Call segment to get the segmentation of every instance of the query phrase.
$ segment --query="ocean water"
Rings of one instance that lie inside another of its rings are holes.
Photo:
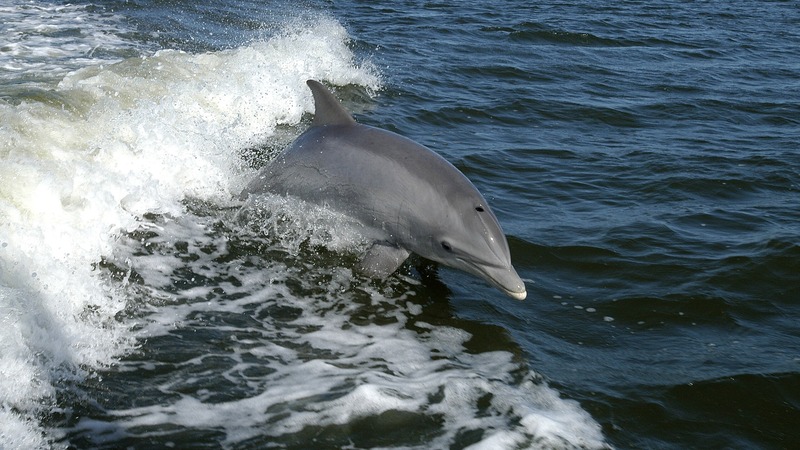
[[[0,380],[0,448],[474,448],[795,448],[800,439],[800,4],[780,1],[634,2],[334,2],[184,1],[38,2],[8,0],[0,3]],[[241,203],[237,195],[261,167],[309,125],[314,107],[305,80],[325,81],[361,123],[396,131],[432,148],[461,169],[487,197],[508,236],[514,265],[528,286],[528,299],[518,303],[473,276],[413,258],[386,281],[367,280],[351,270],[364,241],[348,218],[280,197]]]

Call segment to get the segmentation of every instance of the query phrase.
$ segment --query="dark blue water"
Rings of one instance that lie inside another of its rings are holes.
[[[800,442],[800,4],[789,2],[304,2],[300,4],[232,0],[217,4],[138,1],[90,6],[87,11],[124,23],[123,42],[92,57],[108,58],[122,78],[103,87],[148,81],[163,64],[174,63],[180,75],[168,77],[198,84],[181,102],[208,88],[216,96],[197,103],[203,107],[262,72],[285,70],[276,86],[293,77],[325,77],[358,121],[406,135],[443,155],[462,170],[487,198],[507,234],[516,270],[527,280],[528,298],[522,303],[507,298],[474,276],[412,259],[393,279],[377,284],[352,276],[352,238],[318,228],[326,219],[269,206],[285,215],[262,228],[252,220],[242,227],[233,198],[255,169],[308,126],[309,115],[298,123],[289,100],[258,102],[268,94],[244,89],[222,109],[250,108],[250,102],[274,107],[262,131],[239,132],[234,140],[216,142],[248,116],[219,129],[202,125],[192,151],[208,139],[239,161],[226,177],[209,177],[220,188],[207,196],[190,175],[171,198],[179,206],[161,207],[156,200],[114,236],[114,248],[97,255],[94,268],[125,304],[112,316],[136,342],[106,362],[82,365],[77,377],[53,380],[54,392],[33,409],[48,443],[72,448],[793,448]],[[20,90],[21,78],[7,74],[1,96],[8,105],[24,109],[26,102],[80,104],[82,97],[52,85]],[[221,76],[257,56],[211,70],[192,55],[229,55],[255,43],[267,43],[285,56],[263,60],[242,74]],[[342,38],[328,28],[308,25],[323,20],[339,23],[346,31],[353,75],[322,61],[321,43]],[[133,132],[154,122],[169,122],[181,109],[128,113],[132,106],[121,101],[122,117],[132,117]],[[181,122],[150,140],[118,138],[125,145],[169,149],[171,132],[183,137]],[[88,64],[65,57],[53,83]],[[131,98],[130,104],[162,105],[163,93]],[[118,142],[94,139],[91,147],[111,152]],[[26,411],[22,404],[4,400],[3,409]],[[157,50],[182,50],[159,58]]]
[[[621,447],[789,448],[799,442],[798,303],[800,296],[800,200],[798,189],[800,161],[800,8],[792,2],[624,2],[540,2],[531,5],[497,2],[469,7],[456,2],[429,2],[424,5],[336,6],[334,14],[343,17],[361,46],[372,47],[390,87],[384,107],[368,116],[382,126],[394,125],[449,157],[486,192],[509,236],[516,266],[531,280],[529,301],[519,304],[483,298],[472,282],[449,299],[459,317],[503,326],[537,369],[567,395],[579,399],[601,424],[611,443]]]

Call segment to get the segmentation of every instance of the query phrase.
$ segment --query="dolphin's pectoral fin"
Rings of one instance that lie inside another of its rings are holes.
[[[397,270],[408,257],[411,253],[403,248],[383,243],[375,243],[367,250],[360,263],[359,271],[364,274],[374,278],[384,278],[390,275]]]

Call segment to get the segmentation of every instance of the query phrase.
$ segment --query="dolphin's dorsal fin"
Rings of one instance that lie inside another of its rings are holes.
[[[356,123],[351,115],[324,85],[314,80],[308,80],[307,83],[312,92],[315,104],[315,115],[312,126],[337,125],[351,125]]]

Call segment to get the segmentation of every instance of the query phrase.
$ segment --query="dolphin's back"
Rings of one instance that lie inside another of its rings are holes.
[[[304,133],[287,149],[267,166],[242,194],[266,192],[294,196],[310,202],[323,203],[372,223],[381,219],[378,214],[401,198],[415,198],[415,204],[431,195],[464,198],[466,192],[476,196],[476,201],[483,201],[479,192],[465,176],[441,156],[414,141],[392,132],[356,123],[350,114],[321,83],[310,79],[307,83],[315,100],[315,117],[311,128]],[[397,211],[386,211],[393,215]]]
[[[405,137],[361,124],[314,126],[301,135],[288,149],[269,164],[246,190],[247,194],[268,192],[280,195],[290,195],[313,203],[324,204],[358,219],[366,225],[377,225],[393,233],[401,232],[397,223],[398,214],[403,214],[403,208],[434,208],[445,198],[452,196],[462,200],[466,191],[476,196],[475,201],[482,201],[480,194],[463,174],[439,155]],[[415,199],[412,205],[402,199]]]

